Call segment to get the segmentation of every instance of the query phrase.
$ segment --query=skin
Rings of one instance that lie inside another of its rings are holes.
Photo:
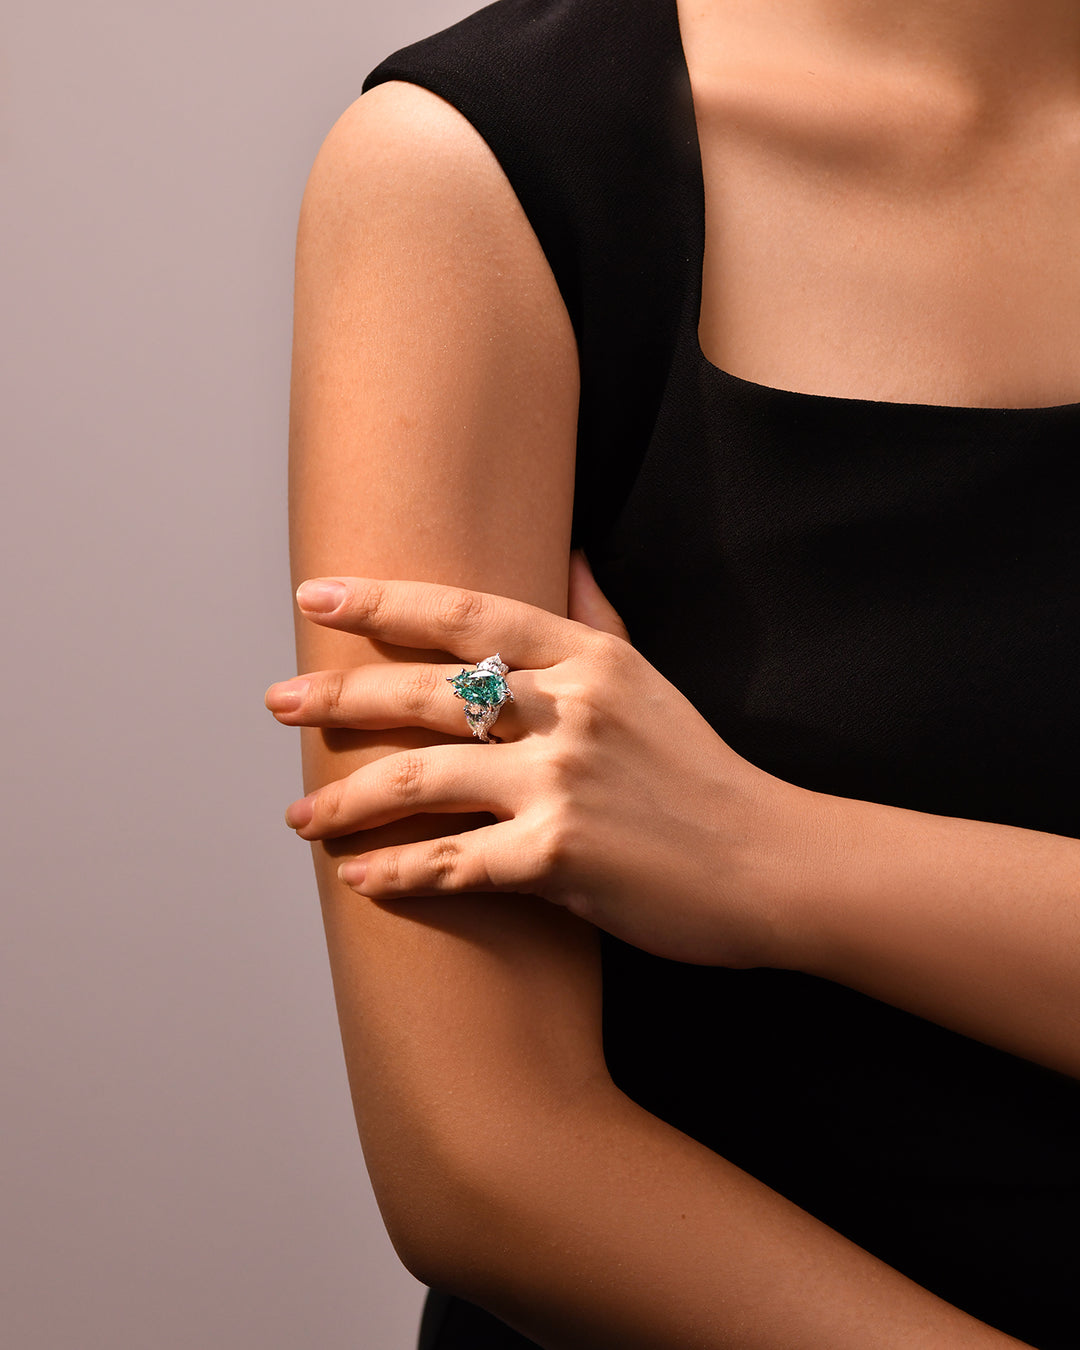
[[[565,905],[581,882],[560,898],[464,889],[419,900],[354,892],[337,874],[344,859],[516,823],[482,809],[473,783],[464,815],[444,809],[400,816],[401,783],[382,761],[428,748],[518,766],[500,783],[544,829],[589,778],[579,770],[602,721],[587,712],[619,670],[628,696],[678,697],[627,651],[570,623],[582,650],[509,665],[520,700],[501,714],[507,742],[480,747],[458,723],[417,721],[420,665],[456,671],[504,641],[440,649],[444,631],[405,604],[413,628],[378,632],[296,617],[301,672],[359,672],[359,698],[302,730],[306,791],[334,793],[356,771],[363,834],[310,831],[359,1137],[391,1239],[414,1275],[478,1301],[545,1347],[936,1347],[1016,1344],[934,1297],[618,1093],[603,1066],[596,927]],[[680,13],[701,133],[710,223],[706,260],[701,335],[709,358],[765,384],[858,396],[1014,406],[1072,400],[1080,387],[1076,229],[1077,17],[1070,6],[985,4],[902,7],[783,3],[785,41],[766,28],[765,7],[720,4]],[[320,149],[305,195],[298,238],[290,468],[293,581],[329,576],[433,584],[533,606],[565,624],[571,594],[569,532],[578,387],[573,333],[541,251],[496,162],[464,118],[426,91],[390,83],[349,108]],[[942,834],[956,824],[864,803],[847,836],[828,810],[777,880],[798,873],[796,908],[773,897],[731,918],[719,951],[737,964],[781,940],[808,961],[835,960],[835,978],[941,1004],[938,1020],[986,1016],[985,979],[1016,940],[1014,1005],[1033,978],[1065,1000],[1074,909],[1075,843],[1019,830],[964,840]],[[749,852],[760,858],[779,795],[702,734],[695,769],[745,806]],[[988,860],[957,907],[911,906],[915,890],[948,884],[954,847]],[[1022,1027],[1012,1015],[985,1023],[984,1038],[1024,1042],[1033,1058],[1066,1063],[1076,1039],[1048,1048],[1037,1017]],[[846,836],[870,870],[849,867],[834,906],[814,905],[812,879]],[[548,791],[532,778],[533,715],[545,710],[563,745]],[[572,856],[536,826],[500,855],[503,869]],[[893,270],[851,267],[851,244],[876,220]],[[805,310],[761,302],[777,266],[805,289]],[[645,870],[622,846],[634,822],[603,816],[617,827],[604,853],[608,866]],[[814,311],[844,335],[819,357],[802,321]],[[985,943],[971,942],[970,918],[989,896],[1002,914]],[[1035,158],[1041,191],[1027,203],[1023,235],[1009,227]],[[835,167],[828,195],[801,169],[804,154]],[[612,738],[609,763],[641,771],[633,742]],[[968,264],[933,272],[927,239]],[[637,923],[665,939],[639,883]],[[659,795],[678,762],[655,745]],[[949,938],[927,968],[920,935]],[[384,697],[380,725],[348,728]],[[699,936],[708,908],[703,892],[689,908]],[[900,90],[882,98],[883,54]],[[830,93],[841,73],[850,81],[842,111]],[[551,712],[566,703],[580,714],[572,726]],[[911,306],[914,284],[937,304]],[[930,155],[927,121],[942,132]]]
[[[1080,400],[1080,266],[1076,222],[1080,217],[1080,9],[1069,0],[1028,4],[1012,0],[908,0],[893,5],[870,0],[725,0],[679,6],[698,122],[705,184],[706,240],[700,337],[705,356],[724,370],[765,385],[834,396],[973,406],[1041,406]]]

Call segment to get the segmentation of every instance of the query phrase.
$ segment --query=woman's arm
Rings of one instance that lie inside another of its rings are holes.
[[[316,158],[304,197],[298,229],[290,429],[290,526],[293,579],[340,570],[492,585],[559,612],[566,598],[577,396],[576,345],[552,275],[501,173],[464,119],[433,95],[414,87],[387,84],[364,96],[339,119]],[[459,1141],[496,1126],[510,1108],[528,1108],[530,1091],[570,1098],[604,1070],[599,1027],[599,974],[596,932],[535,900],[484,895],[395,907],[360,899],[335,878],[340,855],[371,843],[424,838],[486,822],[487,816],[418,816],[313,848],[345,1053],[365,1158],[388,1231],[401,1257],[412,1270],[451,1261],[469,1222],[469,1207],[445,1191]],[[394,732],[303,731],[304,784],[308,790],[401,748],[453,739],[409,727]],[[298,666],[302,671],[408,657],[408,652],[297,621]]]
[[[813,794],[807,800],[817,844],[813,883],[801,876],[802,897],[790,909],[797,918],[786,964],[837,981],[968,1035],[1063,1072],[1080,1077],[1080,840],[1006,825],[952,818],[859,801]]]
[[[616,1091],[602,1059],[597,931],[565,911],[528,896],[487,894],[382,903],[357,894],[336,879],[338,857],[386,842],[443,836],[455,820],[421,816],[313,845],[337,1001],[360,1137],[379,1204],[398,1252],[416,1276],[478,1300],[552,1350],[603,1346],[861,1350],[871,1347],[991,1347],[1015,1343],[932,1296]],[[565,615],[577,400],[576,346],[553,278],[501,170],[470,126],[441,99],[409,86],[385,84],[359,100],[334,127],[313,167],[299,227],[291,431],[292,550],[294,578],[347,574],[427,580],[505,594]],[[395,732],[304,731],[305,782],[312,789],[394,750],[450,739],[415,727]],[[432,658],[299,622],[299,669],[341,669],[362,662]],[[459,829],[488,820],[457,817]]]

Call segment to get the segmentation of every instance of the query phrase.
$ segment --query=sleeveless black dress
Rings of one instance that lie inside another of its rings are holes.
[[[452,27],[392,55],[368,76],[363,89],[394,78],[427,87],[457,107],[488,142],[512,184],[554,271],[578,340],[582,379],[573,534],[642,653],[678,687],[740,755],[777,777],[824,793],[1080,836],[1080,698],[1080,536],[1077,525],[1080,404],[1014,409],[905,404],[779,391],[713,367],[697,343],[705,222],[701,160],[675,0],[499,0]],[[738,1165],[941,1297],[1041,1350],[1080,1347],[1080,1083],[828,981],[796,972],[698,967],[660,960],[603,935],[604,1040],[612,1078],[635,1101]],[[531,1343],[484,1311],[434,1292],[425,1310],[422,1350],[520,1350]]]

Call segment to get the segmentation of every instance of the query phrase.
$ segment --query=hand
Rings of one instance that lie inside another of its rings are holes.
[[[377,849],[343,862],[338,875],[356,890],[380,900],[458,892],[509,891],[542,896],[645,951],[680,961],[737,966],[785,964],[780,935],[800,858],[807,794],[755,768],[731,750],[686,699],[629,643],[625,628],[580,557],[572,561],[569,609],[588,623],[495,595],[426,583],[345,578],[307,582],[297,593],[301,609],[312,622],[401,646],[455,653],[470,665],[498,651],[510,669],[505,679],[515,698],[500,710],[496,745],[466,739],[388,755],[292,804],[285,819],[304,840],[330,839],[420,813],[489,811],[496,822],[441,838]],[[412,725],[466,737],[464,705],[447,682],[462,665],[384,663],[312,674],[270,687],[266,704],[285,725],[373,729]]]

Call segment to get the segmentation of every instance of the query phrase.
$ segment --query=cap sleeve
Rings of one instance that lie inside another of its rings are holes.
[[[690,97],[673,5],[637,0],[498,0],[463,20],[387,57],[364,80],[363,91],[390,80],[413,82],[439,95],[461,112],[487,143],[504,171],[552,269],[576,336],[581,376],[572,543],[587,547],[613,524],[632,486],[651,436],[672,355],[688,259],[671,208],[686,192],[672,192],[671,175],[692,172],[695,146],[687,143],[686,112]]]

